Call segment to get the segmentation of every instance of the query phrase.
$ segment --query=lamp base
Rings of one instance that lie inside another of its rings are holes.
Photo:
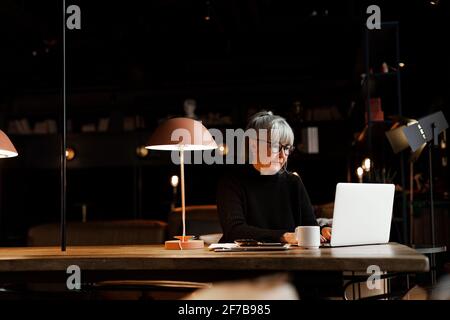
[[[189,240],[185,241],[177,240],[169,240],[165,242],[165,249],[170,250],[184,250],[199,249],[203,249],[204,247],[204,241],[202,240]]]

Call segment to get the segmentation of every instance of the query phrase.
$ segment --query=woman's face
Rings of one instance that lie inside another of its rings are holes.
[[[278,172],[285,164],[289,155],[292,150],[292,147],[288,145],[284,145],[278,142],[272,141],[269,139],[250,139],[250,146],[255,166],[262,174],[274,174]]]

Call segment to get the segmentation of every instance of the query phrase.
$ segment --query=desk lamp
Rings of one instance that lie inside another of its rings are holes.
[[[448,124],[442,111],[440,111],[422,118],[417,121],[410,121],[407,126],[403,125],[396,128],[390,131],[386,132],[387,137],[395,153],[397,153],[405,149],[410,148],[413,153],[411,157],[412,162],[420,156],[420,154],[428,144],[429,158],[430,199],[431,223],[432,232],[431,233],[433,246],[436,246],[435,239],[434,204],[432,161],[432,153],[433,145],[437,147],[438,141],[438,135],[448,128]]]
[[[1,130],[0,131],[0,158],[9,158],[18,156],[18,154],[14,146],[6,134]]]
[[[412,153],[411,158],[411,176],[412,174],[412,162],[418,158],[427,145],[429,155],[428,159],[429,165],[430,197],[431,229],[432,247],[436,246],[435,218],[434,209],[434,198],[432,161],[433,147],[438,145],[438,137],[440,133],[445,131],[448,127],[447,121],[442,111],[439,111],[424,117],[416,121],[409,121],[407,126],[403,125],[386,132],[387,137],[395,153],[397,153],[405,149],[410,149]],[[413,193],[411,188],[410,200],[411,220],[412,222],[412,197]],[[434,270],[432,273],[432,283],[436,282]],[[433,254],[431,264],[435,265]],[[412,186],[412,176],[410,182]]]
[[[10,158],[18,156],[18,154],[14,146],[6,134],[1,130],[0,131],[0,158]]]
[[[397,153],[405,149],[411,149],[411,175],[412,173],[412,162],[416,160],[420,155],[425,147],[428,145],[428,160],[430,184],[430,200],[431,222],[431,242],[434,247],[436,244],[434,209],[433,180],[433,174],[432,157],[433,145],[438,145],[438,135],[449,127],[442,110],[422,118],[417,121],[408,121],[408,126],[401,125],[385,133],[395,153]],[[411,191],[411,203],[412,201],[412,189]],[[411,185],[412,183],[412,176],[411,179]]]
[[[165,248],[171,250],[198,249],[203,248],[204,244],[203,240],[192,240],[193,236],[186,236],[185,209],[185,189],[184,166],[184,152],[188,151],[209,150],[216,149],[217,145],[208,130],[203,126],[201,122],[188,118],[179,117],[170,119],[161,124],[151,136],[146,148],[152,150],[158,150],[177,151],[180,155],[181,196],[182,216],[183,233],[182,236],[174,236],[179,240],[169,240],[165,242]]]

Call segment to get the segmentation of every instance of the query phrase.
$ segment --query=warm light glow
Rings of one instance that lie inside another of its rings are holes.
[[[139,157],[143,158],[147,156],[149,152],[147,148],[144,146],[140,146],[136,148],[136,152]]]
[[[74,149],[70,147],[69,146],[66,150],[66,158],[69,162],[70,161],[74,159],[76,154]]]
[[[372,163],[370,159],[369,158],[365,158],[363,161],[362,165],[362,169],[367,172],[369,172],[371,169]]]
[[[446,135],[446,131],[444,131],[443,134],[443,139],[442,139],[440,144],[441,148],[442,149],[446,149],[446,139],[447,141]]]
[[[362,167],[358,167],[356,171],[358,177],[361,178],[363,175],[364,171]]]
[[[179,182],[179,177],[177,175],[173,175],[171,178],[171,183],[172,187],[176,188],[178,186]]]
[[[211,11],[211,4],[209,0],[207,2],[206,0],[206,5],[207,9],[206,14],[204,18],[207,22],[208,21],[212,18],[210,17]]]
[[[363,182],[363,178],[364,170],[362,167],[358,167],[356,171],[358,178],[358,182],[361,183]]]
[[[401,62],[398,64],[400,68],[404,68],[405,67],[405,63]]]
[[[227,145],[225,144],[220,144],[218,147],[218,152],[223,155],[227,155],[229,150]]]

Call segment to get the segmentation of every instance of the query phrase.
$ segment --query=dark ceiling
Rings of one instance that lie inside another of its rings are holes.
[[[383,21],[400,21],[401,57],[406,64],[403,83],[406,103],[411,102],[411,110],[434,101],[448,101],[450,55],[447,46],[450,15],[448,1],[439,1],[436,6],[427,1],[332,1],[216,0],[203,1],[171,0],[113,2],[109,1],[68,1],[67,4],[80,4],[82,15],[82,30],[67,32],[67,63],[68,83],[72,91],[83,92],[109,90],[119,95],[125,90],[138,90],[150,92],[156,97],[177,96],[196,96],[234,98],[256,95],[281,94],[320,96],[334,100],[337,94],[354,95],[364,66],[363,32],[367,5],[380,4]],[[0,54],[0,102],[7,104],[31,93],[57,93],[62,88],[62,1],[2,1],[0,3],[0,33],[3,45]],[[408,96],[408,92],[420,93],[420,97]]]

